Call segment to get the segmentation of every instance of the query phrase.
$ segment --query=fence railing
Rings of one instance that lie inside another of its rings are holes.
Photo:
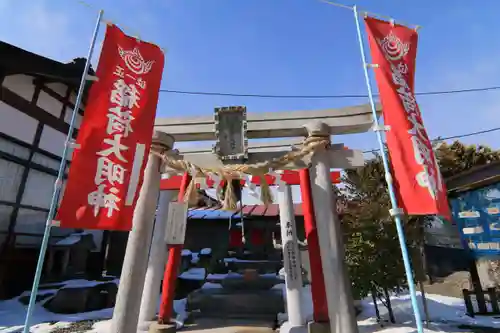
[[[467,314],[472,317],[476,315],[496,315],[500,314],[500,306],[499,302],[500,296],[498,290],[495,288],[489,288],[485,291],[484,289],[480,291],[464,289],[462,290],[466,308]]]

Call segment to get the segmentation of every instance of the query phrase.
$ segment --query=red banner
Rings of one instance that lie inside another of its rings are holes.
[[[126,35],[114,25],[108,25],[96,74],[98,79],[91,87],[82,123],[78,134],[77,143],[81,146],[74,151],[65,191],[56,219],[61,227],[91,229],[130,230],[135,206],[142,183],[151,143],[159,90],[164,64],[164,54],[157,46]]]
[[[399,205],[407,214],[414,215],[436,214],[449,219],[450,215],[446,188],[435,157],[432,146],[423,124],[422,116],[414,95],[415,68],[418,34],[414,29],[368,17],[365,20],[371,52],[372,63],[378,65],[375,69],[377,83],[379,90],[385,124],[388,128],[386,135],[391,164],[394,176],[394,183],[399,199]]]

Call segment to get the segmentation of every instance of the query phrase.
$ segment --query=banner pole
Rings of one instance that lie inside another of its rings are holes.
[[[381,132],[380,124],[378,119],[372,91],[364,49],[364,45],[361,30],[357,8],[355,5],[353,8],[356,25],[358,41],[362,60],[364,73],[369,100],[373,116],[377,138],[385,172],[385,178],[386,180],[392,208],[390,212],[394,218],[403,259],[405,271],[408,283],[413,311],[416,322],[418,333],[424,333],[420,312],[417,300],[415,286],[411,264],[406,244],[406,241],[402,224],[401,216],[403,212],[398,206],[387,156],[384,148],[384,144]]]
[[[100,10],[94,30],[83,73],[82,74],[79,88],[72,115],[69,126],[68,133],[62,155],[57,178],[54,184],[54,189],[49,210],[39,255],[28,307],[23,330],[23,333],[29,333],[30,326],[30,322],[34,309],[39,285],[44,263],[45,255],[47,250],[52,224],[55,214],[62,185],[63,176],[66,168],[67,162],[66,158],[69,150],[74,147],[72,146],[73,142],[72,138],[74,130],[76,117],[80,108],[84,90],[88,75],[88,71],[90,67],[91,58],[94,50],[99,29],[103,14],[103,10]]]

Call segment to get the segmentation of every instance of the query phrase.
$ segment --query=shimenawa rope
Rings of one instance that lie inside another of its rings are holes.
[[[192,178],[185,195],[184,200],[193,206],[197,200],[196,177],[210,177],[214,175],[225,180],[227,186],[222,209],[232,211],[237,210],[237,203],[231,179],[245,179],[248,175],[259,176],[261,184],[261,200],[265,205],[269,205],[273,201],[269,186],[266,181],[264,176],[271,170],[282,170],[288,163],[299,160],[319,150],[326,149],[330,146],[330,136],[322,136],[312,135],[305,139],[300,150],[292,151],[285,154],[277,158],[262,162],[253,164],[229,164],[217,169],[206,168],[202,168],[195,165],[186,160],[182,160],[177,156],[166,152],[160,153],[152,149],[152,153],[158,156],[162,159],[165,166],[181,173],[189,172]],[[217,194],[219,191],[219,184],[217,184]]]

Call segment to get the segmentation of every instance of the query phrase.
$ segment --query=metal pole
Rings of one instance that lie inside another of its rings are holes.
[[[160,169],[161,165],[161,159],[157,155],[150,152],[146,168],[144,172],[144,178],[143,182],[133,216],[133,226],[129,236],[121,274],[119,287],[112,319],[111,333],[137,333],[138,319],[145,278],[147,267],[155,214],[159,194],[161,175]],[[155,131],[153,136],[152,149],[171,149],[174,141],[172,137],[163,132]]]
[[[353,7],[360,51],[362,60],[366,85],[368,92],[369,100],[373,115],[377,138],[385,172],[385,177],[387,184],[392,208],[391,213],[394,217],[404,264],[405,271],[410,292],[411,301],[418,333],[423,333],[423,327],[417,299],[411,264],[408,252],[406,245],[406,241],[401,219],[401,209],[399,209],[394,190],[393,183],[387,156],[385,150],[379,122],[374,101],[368,70],[364,48],[364,46],[358,14],[356,6]]]
[[[168,257],[163,279],[161,301],[160,309],[158,319],[158,324],[169,324],[172,316],[176,282],[180,264],[183,245],[168,245]],[[183,176],[178,196],[178,201],[183,203],[185,192],[191,180],[191,176],[186,172]]]
[[[152,239],[146,276],[145,279],[143,295],[140,308],[139,321],[139,325],[148,324],[147,322],[154,320],[156,313],[157,302],[160,296],[161,282],[167,257],[167,250],[165,240],[165,232],[169,209],[169,205],[177,191],[173,190],[165,190],[160,192],[157,217],[156,216]]]
[[[321,261],[321,256],[315,217],[314,212],[314,206],[311,191],[310,174],[308,169],[301,169],[299,172],[302,203],[304,218],[304,224],[306,240],[307,240],[309,260],[310,260],[311,288],[313,307],[313,318],[315,322],[329,322],[328,311],[328,307],[326,297],[325,283]]]
[[[311,164],[311,188],[314,201],[314,209],[317,225],[321,259],[325,282],[327,303],[330,322],[330,333],[358,333],[358,329],[350,283],[345,262],[343,234],[336,209],[336,196],[333,190],[330,175],[330,150],[316,152],[312,157]],[[321,122],[317,121],[306,125],[309,135],[313,135],[329,137],[329,126]]]
[[[69,126],[68,133],[64,147],[56,181],[55,180],[54,188],[46,223],[38,260],[33,284],[24,325],[23,333],[29,333],[31,316],[32,317],[41,276],[43,270],[45,255],[47,250],[52,222],[55,216],[62,184],[67,162],[66,157],[71,144],[75,125],[76,116],[80,107],[90,66],[91,58],[93,54],[101,20],[103,15],[103,10],[100,10],[91,40],[84,69],[81,77],[80,84],[72,115]]]
[[[292,194],[290,185],[287,184],[283,186],[283,190],[278,190],[277,194],[279,207],[281,236],[282,241],[283,259],[285,271],[286,299],[289,327],[305,326],[305,317],[303,308],[301,302],[302,285],[301,264],[297,236],[296,226],[294,214]]]

